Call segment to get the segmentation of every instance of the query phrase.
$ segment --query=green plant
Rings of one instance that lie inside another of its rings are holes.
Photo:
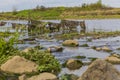
[[[79,77],[73,74],[64,74],[60,76],[60,80],[77,80]]]
[[[38,64],[39,65],[38,70],[40,72],[51,72],[56,74],[60,72],[61,68],[60,64],[56,58],[55,60],[55,57],[49,53],[44,51],[39,51],[38,49],[34,49],[32,50],[27,53],[22,53],[21,55],[21,53],[18,55],[25,57],[25,58],[34,62]]]
[[[5,38],[0,38],[0,65],[6,61],[9,57],[10,56],[14,55],[16,53],[17,49],[15,48],[14,47],[14,43],[17,39],[17,36],[15,36],[9,39],[10,40],[5,40]]]

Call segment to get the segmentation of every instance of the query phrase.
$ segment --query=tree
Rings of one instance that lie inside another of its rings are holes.
[[[40,9],[40,6],[38,4],[35,9],[38,10]]]
[[[47,8],[45,6],[41,5],[40,8],[40,10],[45,10]]]

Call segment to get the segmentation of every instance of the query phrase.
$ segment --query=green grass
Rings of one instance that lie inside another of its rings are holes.
[[[8,37],[13,35],[15,33],[5,32],[0,32],[0,37]]]
[[[0,13],[0,19],[2,20],[7,19],[5,20],[10,19],[26,19],[26,20],[30,18],[31,19],[36,20],[51,19],[94,19],[98,18],[96,19],[111,18],[120,18],[120,9],[118,8],[113,8],[106,6],[101,3],[101,0],[97,1],[96,3],[88,4],[83,4],[82,6],[78,7],[60,7],[46,8],[42,8],[44,9],[38,8],[32,9],[19,11],[14,14],[13,13],[15,12],[10,12]]]

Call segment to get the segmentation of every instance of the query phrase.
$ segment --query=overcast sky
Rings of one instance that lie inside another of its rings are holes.
[[[13,7],[16,7],[18,9],[16,10],[27,9],[33,8],[37,5],[43,5],[47,7],[56,6],[79,6],[83,3],[93,3],[97,1],[98,0],[0,0],[0,11],[12,11]],[[102,0],[102,3],[113,7],[119,7],[120,9],[120,0]]]

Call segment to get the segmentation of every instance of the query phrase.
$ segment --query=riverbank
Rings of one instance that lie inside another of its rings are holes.
[[[14,20],[18,19],[22,20],[26,20],[30,19],[35,20],[51,20],[55,19],[53,20],[57,19],[55,20],[62,19],[103,19],[108,18],[106,19],[113,18],[120,18],[120,8],[113,8],[103,5],[99,0],[98,2],[90,4],[83,4],[82,6],[74,7],[55,7],[49,8],[49,7],[47,8],[43,6],[37,6],[37,7],[33,9],[25,10],[20,11],[14,10],[11,12],[4,12],[0,13],[1,20]]]
[[[92,10],[88,11],[90,10],[86,11],[82,11],[80,10],[74,11],[74,9],[72,9],[69,11],[65,8],[62,9],[64,10],[60,9],[61,7],[59,8],[54,8],[43,11],[37,10],[33,11],[35,10],[27,10],[19,11],[15,14],[11,13],[13,12],[4,13],[0,13],[1,20],[14,20],[19,19],[24,20],[28,20],[28,13],[31,13],[30,19],[37,20],[47,20],[45,19],[49,20],[54,19],[54,20],[58,19],[56,20],[61,19],[112,19],[110,18],[115,19],[119,19],[120,17],[120,9],[113,9],[103,10],[105,9],[101,10],[94,10],[90,11]]]

